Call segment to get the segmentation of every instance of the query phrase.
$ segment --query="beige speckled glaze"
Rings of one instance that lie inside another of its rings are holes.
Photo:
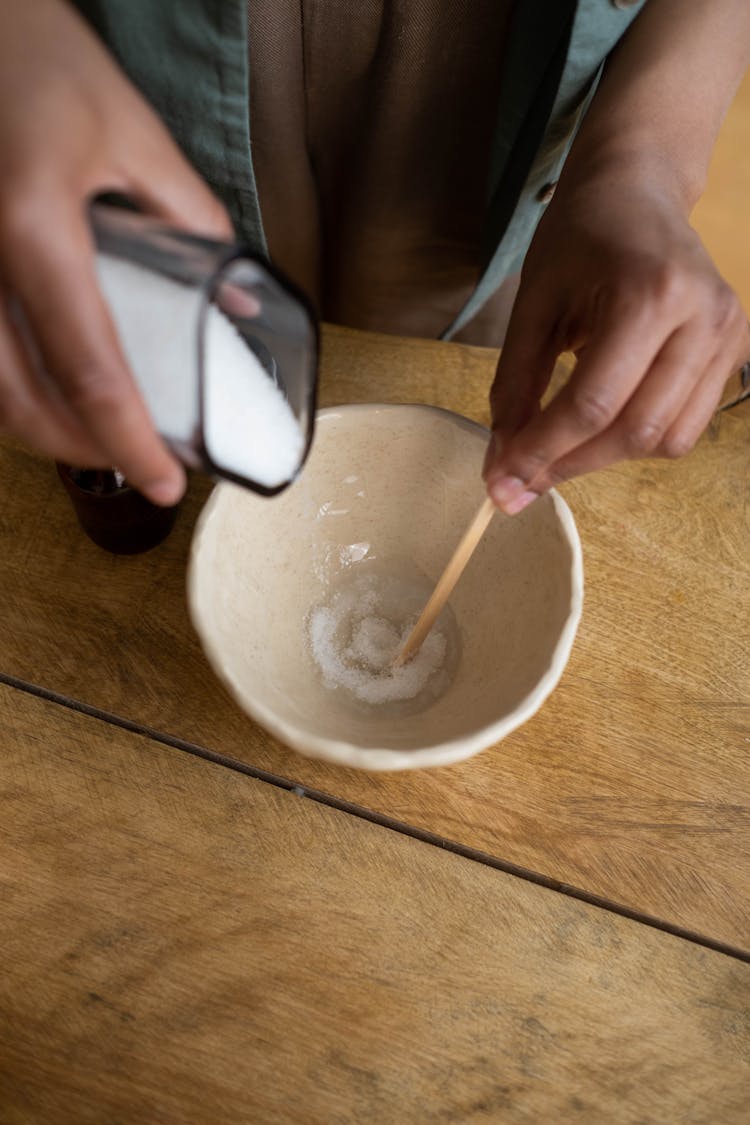
[[[488,435],[485,429],[459,416],[427,406],[342,406],[320,412],[313,451],[299,481],[271,502],[230,484],[217,485],[202,515],[193,540],[188,579],[189,609],[211,664],[243,709],[281,741],[305,754],[371,770],[431,767],[461,760],[493,744],[533,715],[557,684],[569,655],[581,613],[583,580],[580,544],[571,512],[558,494],[550,494],[513,519],[497,513],[449,601],[460,629],[461,653],[455,677],[443,696],[420,713],[394,718],[375,713],[355,713],[338,692],[325,688],[306,641],[309,610],[324,601],[331,582],[358,559],[408,558],[434,582],[484,496],[480,470]]]

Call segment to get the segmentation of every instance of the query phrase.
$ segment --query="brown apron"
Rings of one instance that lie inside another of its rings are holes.
[[[487,198],[488,165],[511,0],[249,0],[251,148],[271,259],[309,293],[324,320],[359,328],[426,337],[438,337],[464,304],[480,276],[480,236]],[[498,345],[503,339],[507,287],[460,336],[478,343]]]

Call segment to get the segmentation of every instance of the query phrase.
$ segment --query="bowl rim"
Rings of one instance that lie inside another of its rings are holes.
[[[255,697],[223,666],[219,649],[206,633],[198,596],[198,556],[221,499],[234,484],[219,483],[212,491],[197,520],[190,545],[186,581],[189,616],[213,671],[243,712],[285,745],[308,757],[375,772],[433,767],[457,763],[494,746],[527,721],[538,711],[560,681],[570,655],[582,613],[584,580],[581,541],[568,503],[552,488],[545,494],[551,498],[555,515],[571,550],[570,585],[570,608],[550,657],[549,665],[537,683],[511,712],[469,734],[428,747],[406,750],[387,747],[357,745],[347,740],[311,734],[292,721],[283,719],[271,708]],[[444,415],[456,425],[476,431],[489,439],[489,430],[477,422],[444,408],[421,403],[358,403],[322,408],[317,413],[317,423],[342,413],[417,410]]]

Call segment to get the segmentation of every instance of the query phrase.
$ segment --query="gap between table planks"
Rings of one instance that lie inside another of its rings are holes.
[[[305,760],[281,747],[237,710],[214,679],[186,619],[184,570],[191,525],[209,489],[197,480],[173,535],[158,550],[134,559],[113,558],[96,549],[79,531],[50,464],[7,443],[0,447],[0,578],[5,594],[0,671],[354,803],[597,896],[746,951],[750,948],[750,745],[744,720],[747,679],[741,637],[748,606],[747,448],[750,441],[750,411],[745,406],[717,418],[694,454],[682,462],[628,464],[573,483],[565,489],[582,533],[587,587],[582,625],[563,681],[538,716],[496,748],[462,765],[414,774],[371,776]],[[496,354],[481,349],[331,330],[325,336],[323,399],[328,403],[359,398],[429,400],[481,419]]]
[[[4,1124],[42,1120],[85,1125],[105,1120],[343,1122],[605,1120],[620,1123],[678,1120],[694,1125],[745,1123],[750,1082],[750,966],[339,813],[4,686],[0,688],[3,911],[0,915],[3,967],[0,1001],[0,1105]]]

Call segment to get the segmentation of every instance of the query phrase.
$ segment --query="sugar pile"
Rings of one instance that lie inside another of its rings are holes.
[[[200,291],[154,273],[138,265],[104,254],[97,254],[97,272],[101,287],[113,313],[123,350],[158,430],[182,455],[193,444],[198,416],[198,329],[202,298]],[[304,435],[285,397],[225,315],[212,304],[206,317],[204,348],[206,395],[204,406],[204,437],[212,458],[222,467],[269,488],[287,482],[296,472],[303,454]]]
[[[286,399],[231,323],[219,310],[210,306],[206,323],[206,396],[204,418],[204,435],[208,450],[220,451],[220,462],[256,482],[271,487],[284,483],[294,475],[302,459],[304,440],[301,429]]]
[[[435,698],[445,683],[443,673],[449,640],[439,626],[433,629],[414,658],[402,667],[391,669],[392,660],[407,637],[425,599],[422,589],[415,593],[414,585],[387,579],[381,575],[364,573],[335,591],[326,603],[312,610],[308,624],[312,655],[322,673],[325,685],[330,688],[342,688],[364,704],[377,705],[417,699],[424,696]]]

